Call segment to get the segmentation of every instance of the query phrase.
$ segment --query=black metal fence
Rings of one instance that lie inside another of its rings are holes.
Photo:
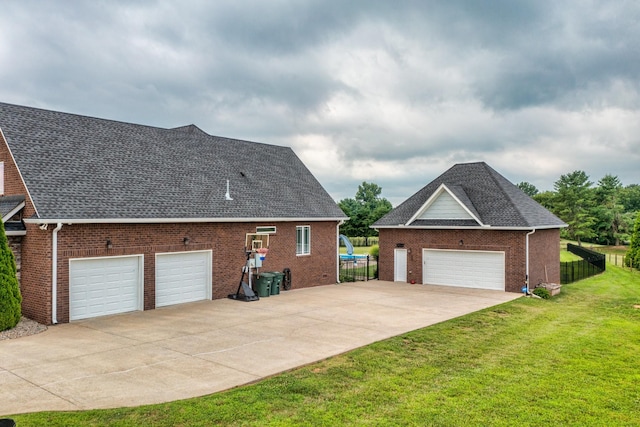
[[[341,255],[340,260],[340,282],[349,282],[373,280],[378,278],[378,258],[370,255],[363,256],[353,255]]]
[[[569,243],[567,243],[567,250],[583,258],[582,260],[569,262],[560,262],[560,280],[561,284],[566,284],[570,283],[599,274],[605,271],[606,267],[606,255]]]

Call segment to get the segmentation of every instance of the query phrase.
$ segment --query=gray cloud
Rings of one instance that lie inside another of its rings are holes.
[[[10,1],[4,2],[0,22],[0,100],[15,103],[164,127],[193,123],[214,134],[292,146],[336,199],[353,196],[360,181],[373,181],[383,186],[383,194],[396,204],[456,162],[485,160],[514,182],[527,181],[548,190],[560,174],[583,168],[596,181],[607,173],[617,174],[624,183],[639,182],[637,167],[639,163],[640,65],[637,42],[640,38],[640,7],[633,2],[471,1],[354,1],[265,2],[205,1]]]

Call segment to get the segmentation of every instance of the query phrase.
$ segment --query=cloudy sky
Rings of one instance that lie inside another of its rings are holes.
[[[167,128],[193,123],[210,134],[291,146],[335,199],[353,197],[361,181],[375,182],[383,188],[383,196],[396,205],[457,162],[485,161],[513,182],[529,181],[542,190],[551,190],[559,175],[583,169],[595,183],[607,173],[617,175],[625,185],[640,182],[640,2],[571,0],[422,1],[240,0],[193,1],[3,0],[0,16],[0,101]]]

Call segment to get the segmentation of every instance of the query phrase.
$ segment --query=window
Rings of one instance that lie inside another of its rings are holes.
[[[310,255],[310,226],[296,226],[296,255]]]
[[[256,233],[275,234],[276,232],[276,226],[258,226],[260,227],[256,227]]]

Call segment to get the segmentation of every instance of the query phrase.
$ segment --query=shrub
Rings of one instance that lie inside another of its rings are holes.
[[[640,214],[638,214],[636,218],[633,231],[631,237],[630,242],[630,246],[626,254],[625,259],[625,265],[636,268],[640,268]]]
[[[540,288],[535,288],[532,293],[544,299],[549,299],[551,296],[550,292],[545,288],[539,287]]]
[[[13,328],[17,325],[21,317],[21,303],[22,299],[16,274],[16,266],[14,257],[12,252],[8,245],[8,243],[4,228],[4,224],[0,220],[0,331]]]
[[[378,257],[379,255],[379,245],[375,244],[370,249],[369,254],[374,257]]]

